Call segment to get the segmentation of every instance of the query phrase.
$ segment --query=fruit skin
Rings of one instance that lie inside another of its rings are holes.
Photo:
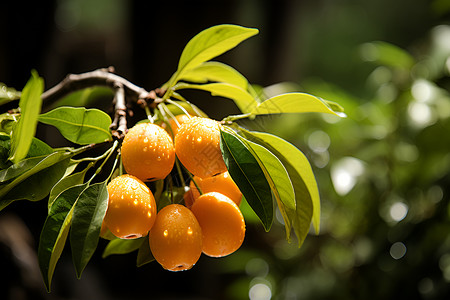
[[[243,243],[245,235],[245,222],[242,214],[237,205],[230,199],[222,194],[215,192],[211,192],[202,195],[196,199],[191,209],[198,221],[202,229],[203,239],[203,245],[202,250],[204,254],[213,257],[222,257],[230,254],[236,251]]]
[[[172,170],[175,160],[175,150],[173,145],[173,141],[169,134],[162,128],[156,124],[148,123],[139,123],[130,129],[125,136],[121,147],[122,161],[126,172],[135,176],[144,181],[151,181],[165,178]]]
[[[201,255],[202,251],[202,231],[198,222],[194,215],[189,209],[182,205],[178,204],[171,204],[166,206],[159,211],[154,225],[149,234],[149,244],[153,255],[158,263],[165,269],[172,271],[177,271],[188,270],[197,262]]]
[[[194,175],[203,178],[209,177],[227,171],[220,148],[220,125],[217,121],[207,118],[197,117],[193,117],[184,122],[179,129],[175,137],[175,150],[177,156],[186,169]]]
[[[232,200],[239,206],[241,202],[242,196],[241,192],[227,171],[220,174],[210,177],[205,178],[203,179],[197,176],[194,176],[190,184],[190,188],[194,201],[201,195],[195,184],[196,183],[199,187],[202,193],[217,192],[222,194],[228,197]]]
[[[164,129],[170,134],[174,137],[177,133],[180,126],[185,122],[191,118],[191,116],[187,114],[178,114],[180,115],[176,115],[175,118],[170,119],[169,121],[170,129],[169,127],[166,123],[162,123],[161,126]]]
[[[147,235],[148,231],[152,228],[156,218],[156,205],[154,197],[151,191],[143,182],[133,175],[125,174],[115,178],[108,184],[107,188],[109,196],[108,201],[108,208],[104,220],[104,226],[110,230],[115,236],[124,239],[129,239],[138,238]]]

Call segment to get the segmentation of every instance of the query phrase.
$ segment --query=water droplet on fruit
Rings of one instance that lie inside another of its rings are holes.
[[[168,236],[168,230],[164,230],[163,234],[165,238],[166,237]]]
[[[157,159],[157,161],[161,161],[161,156],[158,156]]]
[[[193,231],[191,227],[188,227],[187,232],[188,235],[192,235],[193,233]]]
[[[202,137],[198,137],[197,139],[197,143],[198,141],[199,143],[202,141]]]
[[[147,152],[148,150],[147,146],[146,148],[145,146],[143,149],[144,152]]]
[[[144,143],[148,143],[148,137],[145,137],[143,141]]]
[[[148,218],[151,218],[152,215],[151,212],[148,212],[147,214]]]
[[[136,200],[135,199],[133,203],[135,204],[133,205],[138,205],[138,201]]]

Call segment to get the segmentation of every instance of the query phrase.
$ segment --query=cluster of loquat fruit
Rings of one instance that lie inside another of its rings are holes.
[[[126,134],[121,147],[122,162],[126,173],[112,179],[107,188],[109,194],[108,207],[102,226],[102,234],[108,230],[117,237],[123,239],[134,239],[148,235],[150,249],[156,261],[165,269],[173,271],[188,270],[197,262],[202,253],[212,257],[222,257],[234,252],[242,245],[245,234],[245,222],[239,207],[242,196],[241,192],[229,175],[220,150],[220,125],[217,121],[207,118],[181,114],[160,125],[152,123],[140,123],[131,128]],[[191,175],[191,180],[184,196],[184,203],[171,203],[158,210],[152,190],[144,183],[166,178],[174,167],[176,157]]]

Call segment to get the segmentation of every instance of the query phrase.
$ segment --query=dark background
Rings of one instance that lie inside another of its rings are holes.
[[[285,81],[297,83],[301,91],[335,96],[331,99],[342,104],[348,113],[350,119],[336,123],[316,118],[297,117],[260,119],[258,126],[277,133],[299,146],[312,161],[321,192],[323,209],[322,231],[319,236],[311,235],[300,250],[284,240],[283,228],[278,222],[270,233],[265,233],[261,225],[248,221],[246,240],[239,252],[221,260],[203,256],[192,270],[179,273],[166,272],[155,262],[136,269],[134,254],[101,258],[104,240],[79,281],[71,264],[70,250],[67,246],[54,274],[52,294],[45,293],[36,264],[35,250],[46,215],[46,203],[17,202],[0,213],[0,236],[2,240],[0,298],[7,299],[226,299],[268,299],[268,289],[273,299],[448,299],[450,277],[448,191],[449,181],[448,142],[449,124],[447,115],[420,130],[408,127],[404,118],[408,111],[409,100],[400,95],[410,95],[413,71],[402,82],[396,81],[397,70],[392,70],[392,79],[385,79],[399,91],[394,101],[384,102],[377,97],[381,82],[369,83],[377,68],[360,57],[361,44],[374,41],[385,41],[404,49],[419,62],[432,55],[433,35],[439,25],[449,25],[449,6],[446,1],[408,0],[391,1],[385,0],[251,1],[188,1],[62,0],[58,1],[6,1],[2,5],[0,48],[0,82],[21,91],[34,68],[45,80],[46,90],[71,73],[80,73],[113,65],[118,74],[150,91],[167,81],[175,70],[183,47],[195,34],[213,25],[228,23],[258,28],[260,33],[217,59],[236,68],[251,82],[265,86]],[[355,157],[366,164],[366,174],[348,194],[337,193],[330,177],[333,162],[349,156]],[[214,101],[202,92],[190,99],[213,117],[221,118],[234,109],[228,100]],[[307,139],[324,134],[331,142],[326,167],[321,162],[324,152],[316,152]],[[397,222],[384,218],[384,212],[393,203],[407,203],[408,217]],[[396,126],[391,140],[368,137],[369,131],[385,121]],[[411,145],[418,153],[418,158],[411,164],[392,156],[398,146]],[[447,103],[448,71],[425,79],[436,84],[444,95],[439,101]],[[409,250],[398,257],[397,247],[402,254],[402,245]],[[424,169],[433,174],[423,179]],[[5,224],[16,224],[8,231]],[[379,155],[378,149],[387,149]]]

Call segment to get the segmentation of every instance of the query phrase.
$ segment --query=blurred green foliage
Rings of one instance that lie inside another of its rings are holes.
[[[427,46],[414,55],[394,45],[379,41],[362,44],[358,49],[361,64],[367,64],[372,69],[365,81],[363,96],[357,96],[335,85],[313,78],[302,80],[302,90],[329,100],[336,101],[345,108],[347,118],[343,119],[327,115],[291,115],[275,118],[261,118],[260,126],[295,143],[311,159],[321,193],[322,205],[321,231],[317,237],[312,231],[299,251],[294,244],[287,244],[275,228],[268,237],[260,236],[261,242],[273,246],[263,253],[257,251],[248,259],[249,252],[241,252],[230,258],[229,269],[242,267],[250,278],[243,277],[229,288],[231,293],[241,287],[255,287],[261,294],[278,299],[443,299],[450,294],[450,202],[448,197],[450,182],[450,95],[448,76],[450,72],[450,26],[441,25],[431,29]],[[252,299],[270,299],[256,296]]]

